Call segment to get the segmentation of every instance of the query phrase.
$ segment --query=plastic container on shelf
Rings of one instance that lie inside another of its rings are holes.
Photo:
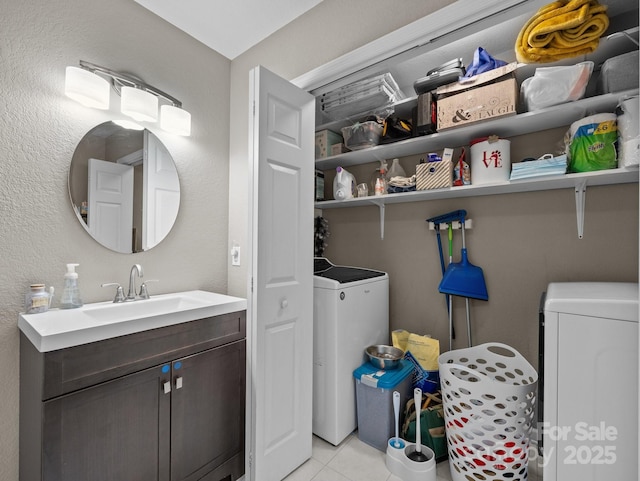
[[[338,166],[336,169],[336,175],[333,182],[334,196],[335,200],[343,200],[350,199],[357,195],[355,177],[342,167]]]
[[[373,172],[370,184],[372,195],[377,196],[386,195],[388,187],[387,176],[387,164],[386,160],[380,160],[380,166]]]
[[[496,481],[528,478],[527,474],[530,434],[533,427],[538,376],[535,370],[522,355],[508,345],[497,343],[487,343],[473,347],[449,351],[439,356],[439,366],[451,476],[454,481],[466,481],[470,479],[486,479],[477,475]],[[488,478],[487,471],[492,473]]]
[[[345,144],[346,147],[352,150],[358,150],[375,146],[379,144],[381,133],[382,135],[383,126],[375,121],[367,121],[345,127],[341,129]]]
[[[509,181],[511,171],[510,150],[510,141],[505,139],[501,139],[496,136],[490,136],[473,140],[470,145],[471,167],[471,184],[476,185],[499,183]]]
[[[402,177],[406,177],[406,173],[402,166],[401,166],[400,162],[398,158],[394,158],[393,160],[392,158],[392,164],[387,173],[386,174],[387,179],[389,180],[393,177],[399,176]]]

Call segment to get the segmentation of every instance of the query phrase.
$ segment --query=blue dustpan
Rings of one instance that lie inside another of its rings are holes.
[[[484,300],[488,300],[488,294],[482,268],[471,264],[468,260],[467,250],[464,246],[461,251],[462,258],[460,263],[450,263],[439,285],[439,292],[441,293],[463,297]]]

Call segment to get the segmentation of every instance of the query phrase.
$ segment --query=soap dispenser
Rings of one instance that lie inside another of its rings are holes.
[[[78,275],[75,271],[75,268],[80,265],[71,263],[66,265],[67,271],[64,277],[64,288],[62,293],[60,306],[62,309],[77,308],[81,307],[83,304],[80,296],[78,284]]]

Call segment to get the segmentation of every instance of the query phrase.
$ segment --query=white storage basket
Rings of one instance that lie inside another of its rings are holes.
[[[527,479],[527,469],[530,435],[533,424],[538,374],[524,357],[511,347],[500,343],[487,343],[473,347],[446,352],[439,357],[439,367],[451,474],[454,481],[466,481],[485,480],[523,481]]]

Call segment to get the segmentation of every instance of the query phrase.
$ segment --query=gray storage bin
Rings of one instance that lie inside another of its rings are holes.
[[[402,359],[397,369],[389,370],[380,370],[368,362],[356,369],[353,373],[356,385],[356,395],[358,430],[358,436],[360,440],[386,453],[388,439],[395,435],[395,421],[392,396],[394,391],[400,392],[401,406],[400,411],[404,411],[404,406],[412,393],[413,365],[410,361]]]
[[[603,63],[601,69],[597,84],[597,90],[598,94],[612,93],[639,88],[639,78],[638,74],[639,68],[639,53],[637,50],[614,57],[610,58]]]

